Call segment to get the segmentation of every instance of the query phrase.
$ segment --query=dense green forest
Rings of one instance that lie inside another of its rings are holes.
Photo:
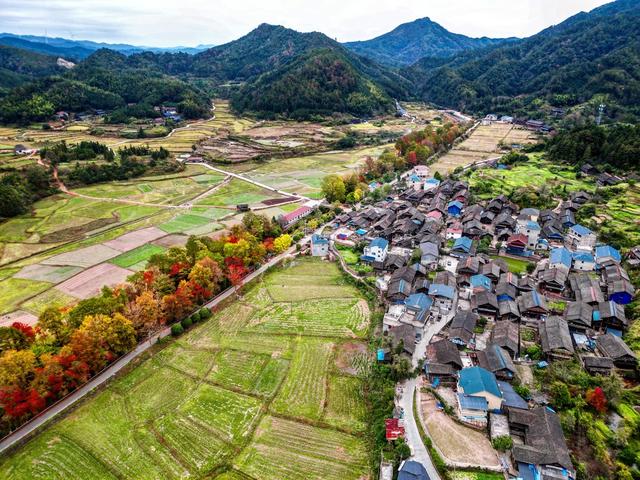
[[[57,65],[57,59],[51,56],[7,46],[0,45],[0,96],[13,88],[35,79],[50,75],[60,74],[64,72],[64,68]]]
[[[207,115],[210,110],[210,100],[205,93],[181,80],[164,75],[157,67],[133,66],[137,63],[124,55],[110,50],[103,49],[96,52],[83,62],[63,75],[48,77],[14,89],[4,98],[0,100],[0,121],[23,123],[46,120],[56,111],[61,110],[77,112],[92,109],[104,109],[111,110],[115,121],[125,121],[130,117],[145,118],[158,116],[152,107],[165,103],[174,104],[180,113],[189,118],[199,118]],[[127,104],[135,104],[137,108],[131,109]]]
[[[602,166],[605,171],[617,170],[626,171],[632,170],[640,171],[640,126],[616,124],[608,127],[598,127],[594,125],[579,127],[569,130],[560,132],[557,136],[549,140],[547,145],[549,158],[556,161],[564,161],[578,165],[588,163]]]
[[[415,79],[420,97],[438,104],[475,112],[508,114],[519,113],[523,114],[539,112],[539,107],[544,101],[559,107],[577,105],[596,97],[607,104],[609,110],[619,110],[637,116],[640,111],[640,4],[635,0],[619,0],[588,13],[582,13],[524,40],[457,55],[446,62],[424,59],[404,71],[407,77]]]
[[[293,118],[306,118],[312,113],[329,115],[335,112],[345,112],[357,115],[388,111],[392,104],[387,94],[376,84],[360,75],[346,57],[338,52],[326,49],[311,52],[284,68],[260,77],[254,82],[245,85],[233,99],[232,106],[239,111],[251,110],[260,112],[264,115],[290,113]]]

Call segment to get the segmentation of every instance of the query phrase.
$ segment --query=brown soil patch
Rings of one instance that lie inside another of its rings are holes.
[[[453,462],[462,463],[480,467],[497,467],[501,464],[487,436],[482,433],[458,424],[443,412],[437,409],[435,397],[422,392],[420,406],[423,418],[430,436],[441,453],[449,460]]]
[[[111,217],[94,220],[83,225],[72,227],[68,227],[64,229],[52,232],[44,235],[40,237],[40,243],[52,243],[67,242],[82,238],[87,233],[119,222],[119,218],[116,213]]]
[[[358,375],[357,367],[354,363],[354,359],[368,355],[367,347],[364,343],[358,342],[346,342],[338,345],[335,360],[335,364],[337,369],[344,373],[351,375]]]

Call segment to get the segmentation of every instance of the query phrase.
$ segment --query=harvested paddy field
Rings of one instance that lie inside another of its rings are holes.
[[[127,277],[134,272],[118,266],[107,263],[103,263],[83,271],[83,272],[57,285],[56,289],[70,296],[80,299],[90,298],[99,294],[103,286],[113,287],[117,285],[125,282]]]
[[[342,368],[346,352],[357,352],[360,363],[367,362],[365,335],[368,328],[368,314],[357,291],[345,283],[336,264],[305,257],[267,274],[240,298],[152,356],[143,361],[57,423],[0,463],[0,476],[9,479],[35,478],[72,480],[90,478],[126,479],[191,478],[278,480],[358,480],[370,474],[363,430],[366,413],[361,379],[356,368],[351,375],[335,364],[338,351]],[[297,294],[284,299],[282,288],[319,289],[322,302],[305,311],[305,298]],[[346,313],[337,317],[337,306],[345,307],[345,302],[360,306],[357,313]]]
[[[433,172],[437,171],[443,174],[451,172],[459,167],[465,167],[477,162],[500,156],[500,145],[509,145],[516,143],[521,145],[538,142],[538,137],[533,133],[510,124],[494,123],[490,125],[479,125],[467,139],[459,143],[451,150],[430,166]]]
[[[393,144],[364,148],[347,151],[331,152],[258,163],[252,162],[237,165],[229,168],[233,172],[242,173],[248,178],[274,188],[315,198],[320,196],[322,179],[329,174],[345,174],[362,164],[367,156],[378,157],[387,148],[393,148]]]

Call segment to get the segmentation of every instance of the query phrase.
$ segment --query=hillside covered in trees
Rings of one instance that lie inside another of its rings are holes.
[[[442,105],[475,112],[511,114],[515,111],[533,111],[544,101],[559,107],[575,105],[588,101],[596,96],[608,105],[610,110],[619,106],[621,110],[637,116],[640,112],[640,5],[637,0],[619,0],[586,13],[581,13],[526,39],[477,51],[462,53],[445,62],[426,58],[405,70],[405,76],[415,79],[417,92],[422,99]]]
[[[640,171],[640,126],[622,125],[618,124],[604,128],[593,125],[581,127],[566,131],[562,131],[548,142],[548,152],[549,158],[555,161],[564,161],[581,166],[586,163],[597,166],[602,166],[604,171],[617,170],[628,171],[632,170]]]

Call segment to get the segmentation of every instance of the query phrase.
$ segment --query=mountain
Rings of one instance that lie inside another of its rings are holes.
[[[339,44],[323,34],[316,32],[302,33],[280,26],[263,24],[239,39],[226,44],[214,47],[198,54],[193,57],[191,72],[197,76],[213,76],[223,81],[230,80],[240,81],[249,79],[278,68],[293,60],[298,56],[314,49],[325,48],[338,48]]]
[[[34,42],[16,37],[0,37],[0,45],[8,46],[47,55],[59,57],[76,62],[89,56],[94,51],[80,46],[74,46],[66,47],[49,45],[47,44]]]
[[[94,109],[105,109],[110,111],[109,120],[115,123],[126,123],[132,118],[154,118],[159,115],[152,107],[166,103],[175,105],[184,118],[201,118],[210,114],[210,98],[206,93],[182,80],[165,74],[156,66],[132,60],[123,54],[107,49],[100,49],[74,68],[59,75],[41,78],[12,90],[4,97],[0,99],[0,120],[9,123],[24,123],[47,120],[55,111],[61,110],[79,112]],[[32,52],[25,52],[31,55],[39,55]],[[9,47],[0,47],[0,52],[4,49]],[[55,62],[55,57],[50,57]]]
[[[400,25],[390,32],[370,40],[344,43],[345,47],[356,53],[388,66],[401,67],[410,65],[424,57],[433,57],[437,58],[448,57],[460,52],[504,43],[513,39],[472,38],[467,36],[450,32],[437,23],[432,21],[428,17]]]
[[[341,112],[357,115],[364,115],[391,110],[392,100],[385,91],[371,79],[361,73],[344,51],[328,49],[314,50],[302,55],[287,65],[260,76],[255,81],[245,85],[233,99],[232,106],[238,111],[253,110],[263,115],[286,114],[294,118],[304,119],[316,114],[329,115],[335,112]]]
[[[476,51],[462,53],[444,62],[425,58],[403,71],[406,77],[417,79],[417,92],[422,99],[441,105],[481,113],[534,114],[544,102],[560,107],[577,105],[591,100],[606,103],[610,111],[618,110],[640,116],[640,0],[619,0],[586,13],[580,13],[529,38]]]
[[[25,50],[0,45],[0,93],[40,77],[63,73],[67,70],[56,63],[58,58]]]
[[[99,42],[95,42],[87,40],[73,40],[57,37],[52,38],[48,37],[29,35],[20,35],[9,33],[0,33],[0,45],[8,45],[35,51],[46,54],[59,55],[78,60],[86,58],[92,53],[100,49],[107,48],[128,55],[145,52],[164,53],[184,53],[193,54],[201,52],[211,47],[210,45],[200,45],[196,47],[182,47],[184,46],[161,48],[162,47],[137,46],[126,44],[116,44]],[[26,42],[30,42],[20,44],[19,41]],[[63,54],[65,51],[67,56]]]
[[[194,56],[191,63],[190,74],[199,77],[215,77],[219,82],[233,81],[246,83],[231,104],[240,111],[250,110],[265,113],[325,113],[342,112],[358,114],[368,114],[389,108],[392,104],[390,96],[406,97],[411,87],[410,82],[396,73],[369,60],[358,56],[344,48],[341,44],[318,32],[302,33],[280,26],[263,24],[245,36],[233,42],[210,49]]]

